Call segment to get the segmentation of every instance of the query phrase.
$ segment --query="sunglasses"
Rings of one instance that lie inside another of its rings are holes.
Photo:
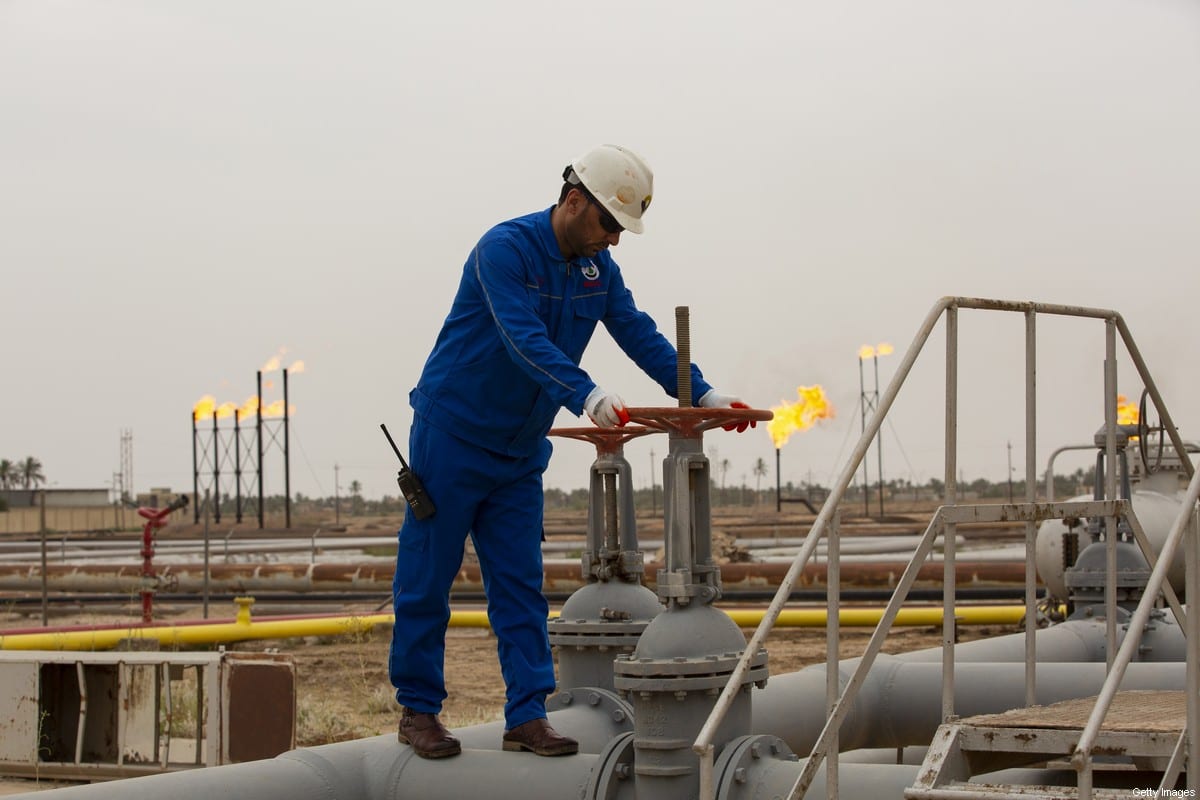
[[[596,206],[599,212],[599,222],[603,230],[610,234],[622,233],[626,229],[612,216],[613,215],[588,192],[580,187],[589,203]]]

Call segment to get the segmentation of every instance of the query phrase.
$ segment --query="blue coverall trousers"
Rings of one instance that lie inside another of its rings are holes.
[[[466,538],[470,534],[480,563],[491,626],[497,638],[497,651],[506,688],[505,720],[507,729],[545,716],[545,697],[555,689],[554,669],[547,631],[548,603],[542,592],[543,476],[552,448],[547,439],[534,457],[510,458],[475,446],[416,417],[410,432],[410,462],[436,507],[434,516],[419,521],[409,512],[401,528],[393,588],[395,618],[388,668],[398,703],[420,713],[439,713],[447,694],[444,682],[445,636],[450,615],[449,592],[461,566]]]

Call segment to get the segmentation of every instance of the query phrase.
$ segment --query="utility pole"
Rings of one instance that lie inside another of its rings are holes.
[[[1012,472],[1013,474],[1012,459],[1012,448],[1011,441],[1007,441],[1008,468],[1008,476],[1007,480],[1008,490],[1008,499],[1010,504],[1013,503],[1014,498],[1013,489]]]
[[[858,359],[860,378],[860,411],[861,431],[865,435],[865,425],[870,405],[865,388],[863,361],[865,356],[873,354],[874,348],[865,346],[860,349]],[[869,487],[868,462],[867,454],[865,452],[862,460],[864,516],[869,517]]]
[[[875,441],[878,466],[877,474],[878,484],[878,498],[880,519],[882,522],[884,515],[884,489],[882,443],[882,420],[880,427],[877,431]],[[879,384],[878,357],[881,349],[877,347],[873,356],[875,389],[874,390],[874,408],[879,408]]]
[[[48,626],[48,585],[46,508],[46,488],[40,490],[39,519],[41,570],[41,615],[43,628]]]
[[[780,468],[781,456],[781,448],[777,446],[776,448],[776,512],[781,513],[781,472]]]
[[[650,476],[651,486],[652,508],[651,518],[653,518],[656,513],[656,493],[655,470],[655,454],[652,448],[649,455],[650,457]]]
[[[334,465],[335,479],[335,525],[340,525],[340,510],[339,487],[339,466],[336,462]]]

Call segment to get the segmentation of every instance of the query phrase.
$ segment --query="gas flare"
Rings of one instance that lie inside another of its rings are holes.
[[[211,395],[204,395],[194,404],[193,411],[194,420],[199,421],[206,419],[211,419],[213,411],[216,407],[216,403],[215,398]]]
[[[859,348],[858,353],[858,359],[864,360],[879,356],[884,356],[892,354],[895,350],[890,343],[884,342],[875,346],[869,345],[864,345]]]
[[[237,406],[229,401],[218,405],[212,395],[204,395],[193,406],[193,416],[195,421],[211,420],[214,415],[219,419],[230,417],[236,412]]]
[[[195,420],[211,420],[215,412],[218,419],[234,417],[240,422],[257,417],[260,411],[263,418],[278,418],[284,416],[284,404],[281,399],[264,405],[262,398],[256,395],[252,395],[239,405],[232,402],[218,403],[213,395],[204,395],[194,404],[193,415]],[[261,368],[260,372],[279,372],[289,349],[281,346],[275,355],[268,359]],[[301,373],[306,371],[306,366],[303,360],[295,359],[288,368],[288,372]],[[275,381],[269,378],[262,381],[259,390],[267,394],[275,388]],[[288,415],[295,414],[295,405],[288,404]],[[228,381],[223,381],[222,386],[226,385]]]
[[[1117,425],[1136,425],[1139,421],[1139,409],[1137,405],[1129,402],[1126,396],[1122,395],[1118,395],[1117,400]]]
[[[267,404],[262,407],[262,414],[263,418],[280,417],[284,416],[284,402],[280,399]],[[289,411],[294,414],[295,407],[291,406]]]
[[[288,352],[288,347],[280,347],[275,355],[268,359],[261,368],[260,372],[271,372],[280,370],[283,364],[283,360]],[[288,369],[290,372],[297,373],[305,371],[305,363],[301,360],[294,360],[292,364]]]
[[[259,406],[259,397],[252,395],[238,408],[237,417],[239,421],[255,416]]]
[[[261,402],[259,397],[251,395],[241,405],[231,402],[225,402],[218,405],[213,395],[205,395],[196,402],[193,409],[193,416],[196,421],[212,420],[214,414],[219,420],[236,416],[239,422],[256,418]],[[284,403],[281,399],[262,405],[261,413],[263,418],[278,418],[284,416]],[[296,404],[289,404],[288,409],[289,417],[296,414]]]
[[[773,419],[767,423],[767,429],[777,449],[781,448],[792,434],[810,428],[820,420],[834,418],[835,411],[826,396],[821,385],[797,387],[799,402],[772,407]]]

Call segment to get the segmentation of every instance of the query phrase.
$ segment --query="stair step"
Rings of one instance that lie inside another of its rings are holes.
[[[1072,800],[1079,797],[1078,788],[1073,786],[1018,785],[972,783],[952,781],[944,785],[932,788],[910,788],[905,790],[904,795],[907,800],[994,800],[998,798],[1019,798],[1023,800]],[[1113,789],[1093,788],[1091,795],[1094,800],[1129,800],[1132,791],[1128,789]]]

